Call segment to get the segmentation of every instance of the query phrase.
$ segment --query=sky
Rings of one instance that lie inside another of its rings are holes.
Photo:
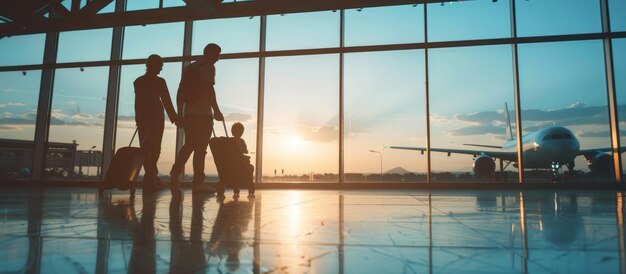
[[[416,172],[426,172],[426,158],[417,152],[383,149],[388,145],[426,146],[425,76],[425,50],[398,51],[348,53],[344,55],[344,71],[345,173],[379,173],[381,160],[384,171],[399,167]],[[263,175],[274,176],[274,170],[291,175],[314,173],[337,173],[339,157],[339,54],[273,57],[266,58],[263,137]],[[572,129],[581,142],[581,148],[609,147],[606,87],[602,40],[519,44],[519,71],[524,134],[548,125],[561,125]],[[443,148],[463,148],[463,143],[504,144],[504,104],[508,103],[512,118],[514,109],[512,50],[510,45],[429,49],[428,53],[430,97],[431,146]],[[63,142],[77,141],[80,150],[101,149],[108,74],[108,67],[79,67],[56,70],[49,140]],[[433,42],[511,37],[509,1],[476,0],[459,3],[429,4],[428,9],[428,40]],[[345,46],[353,46],[416,43],[425,42],[424,11],[422,4],[345,11]],[[533,1],[517,1],[518,36],[531,36],[601,32],[599,1],[571,0]],[[251,152],[256,150],[258,78],[259,60],[255,58],[223,60],[217,63],[217,97],[228,122],[241,121],[246,128],[244,137]],[[339,47],[339,12],[319,12],[267,16],[267,51]],[[0,138],[33,140],[41,71],[0,72]],[[194,21],[192,53],[197,56],[208,42],[220,44],[224,53],[255,52],[259,50],[259,17]],[[182,55],[184,23],[176,23],[125,27],[123,59],[142,59],[153,53],[169,58]],[[59,39],[58,62],[100,61],[109,59],[112,28],[95,30],[62,32]],[[34,34],[0,39],[0,67],[42,63],[45,34]],[[116,147],[125,146],[133,134],[134,118],[132,82],[146,71],[143,65],[129,65],[122,68]],[[620,107],[620,125],[626,124],[624,109],[626,102],[626,39],[614,40],[616,82]],[[432,153],[432,170],[439,172],[470,171],[473,163],[471,156]],[[167,174],[173,162],[176,128],[167,123],[159,168],[161,174]],[[167,63],[160,75],[167,81],[171,96],[175,97],[182,67],[182,63]],[[626,31],[626,16],[616,10],[626,9],[626,1],[610,0],[612,30]],[[155,8],[159,1],[130,1],[128,10]],[[211,157],[207,159],[207,173],[216,173]],[[587,170],[584,158],[578,157],[577,168]],[[177,0],[165,1],[167,6],[183,5]],[[216,124],[217,134],[223,133],[221,125]]]

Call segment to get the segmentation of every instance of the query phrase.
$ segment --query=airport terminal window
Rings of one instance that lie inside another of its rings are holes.
[[[507,162],[517,158],[516,142],[511,140],[515,125],[515,113],[512,56],[511,45],[500,45],[496,46],[487,46],[433,49],[429,51],[430,116],[431,134],[431,149],[440,151],[431,151],[432,182],[467,181],[492,182],[494,181],[513,180],[517,177],[517,169]],[[488,153],[494,151],[499,152],[506,151],[509,155],[499,158]],[[508,116],[511,123],[511,131],[507,130],[507,116],[505,112],[508,103]],[[467,153],[451,153],[446,150],[461,150]],[[504,161],[500,170],[500,158]]]
[[[0,39],[0,66],[13,66],[18,65],[41,64],[43,63],[43,59],[45,40],[46,34],[32,34],[30,35],[8,36]]]
[[[554,0],[550,1],[515,1],[516,5],[517,34],[521,37],[528,36],[559,35],[569,34],[592,33],[601,32],[600,1],[578,1],[574,3],[568,0]]]
[[[159,8],[159,0],[125,0],[127,1],[126,6],[126,11],[142,10],[151,9],[155,9]]]
[[[146,70],[145,64],[139,65],[129,65],[123,66],[121,72],[119,97],[117,125],[115,144],[116,150],[124,146],[128,146],[136,129],[135,116],[135,96],[133,83],[135,79],[145,74]],[[160,176],[165,180],[169,180],[169,172],[174,162],[175,151],[176,147],[176,126],[171,123],[165,112],[165,126],[161,146],[161,152],[159,160],[157,164]],[[176,97],[178,85],[180,81],[182,64],[180,63],[165,63],[159,76],[166,80],[174,108],[176,108]],[[139,139],[136,135],[132,145],[139,148]],[[143,176],[143,168],[139,176]]]
[[[626,9],[626,1],[620,0],[609,0],[609,14],[611,29],[612,32],[619,31],[626,31],[626,15],[624,12]]]
[[[433,3],[428,5],[428,42],[460,40],[499,38],[511,37],[511,25],[509,1],[461,1],[442,4],[440,3]]]
[[[290,57],[277,57],[267,58],[266,65],[263,141],[263,181],[290,182],[337,182],[339,135],[338,127],[339,97],[339,56],[334,54]]]
[[[209,43],[217,43],[222,49],[222,53],[255,52],[259,50],[260,17],[257,16],[252,18],[247,17],[241,18],[214,19],[208,20],[194,21],[192,45],[192,55],[202,55],[204,47]]]
[[[603,47],[602,40],[525,44],[519,45],[519,68],[523,134],[539,133],[544,134],[567,134],[573,136],[570,143],[562,139],[558,142],[543,142],[539,139],[530,139],[533,135],[524,140],[524,158],[525,174],[528,182],[555,180],[566,180],[587,181],[610,180],[611,158],[607,153],[595,152],[575,157],[577,151],[575,141],[579,142],[580,150],[611,148],[609,128]],[[559,144],[559,153],[545,151],[555,144]],[[566,166],[573,163],[572,171]]]
[[[182,56],[183,50],[184,22],[176,22],[174,23],[169,23],[140,26],[129,26],[125,27],[123,52],[123,59],[143,59],[152,54],[157,54],[163,57]]]
[[[109,71],[109,67],[88,67],[84,68],[56,69],[54,82],[48,146],[45,175],[47,179],[70,180],[98,180],[100,173],[106,99],[107,84]]]
[[[267,38],[266,47],[268,51],[277,50],[303,49],[316,48],[327,48],[339,46],[339,25],[340,21],[339,12],[325,11],[320,12],[302,13],[267,16]]]
[[[410,50],[408,51],[397,51],[345,54],[344,81],[344,125],[345,153],[344,166],[346,182],[426,182],[426,156],[417,151],[400,150],[385,148],[387,146],[426,147],[425,98],[425,83],[424,50]]]
[[[34,142],[33,144],[38,104],[38,99],[41,75],[41,71],[12,71],[8,72],[0,72],[0,180],[5,179],[29,179],[31,174],[32,166],[32,161]]]
[[[59,35],[59,43],[57,59],[57,63],[87,61],[94,61],[109,60],[111,56],[111,48],[112,28],[107,28],[105,29],[97,29],[78,31],[61,32]]]
[[[345,46],[353,46],[414,43],[424,42],[424,26],[423,5],[412,5],[379,7],[345,10]]]
[[[623,75],[626,75],[626,39],[613,39],[613,53],[614,75],[616,92],[617,96],[618,114],[620,130],[620,146],[626,146],[626,132],[624,132],[626,123],[626,77]],[[625,154],[622,154],[622,171],[625,171],[626,167],[623,163]]]

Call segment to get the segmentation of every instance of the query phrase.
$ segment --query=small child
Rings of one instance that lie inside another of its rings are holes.
[[[240,137],[242,136],[244,132],[244,125],[236,121],[231,128],[231,132],[233,136],[234,140],[235,139],[241,153],[243,163],[247,165],[249,169],[250,174],[252,174],[254,170],[254,166],[253,166],[250,161],[250,157],[251,156],[245,155],[249,153],[245,141]]]

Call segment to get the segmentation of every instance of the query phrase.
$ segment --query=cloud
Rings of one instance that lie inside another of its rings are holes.
[[[524,130],[528,132],[537,130],[544,127],[553,125],[564,126],[601,125],[608,125],[608,108],[605,106],[588,106],[583,103],[577,102],[564,108],[547,110],[531,109],[524,110],[521,112]],[[452,136],[461,136],[476,135],[488,133],[500,135],[505,135],[504,121],[505,117],[504,112],[500,111],[488,111],[454,115],[454,119],[459,121],[471,123],[473,125],[449,131]],[[582,136],[587,137],[598,137],[605,133],[597,132],[584,132]],[[626,105],[622,105],[618,107],[620,117],[626,117]],[[514,115],[514,111],[510,111],[509,116],[511,118],[513,127],[515,126]]]
[[[11,125],[34,125],[35,123],[35,121],[30,119],[26,119],[17,117],[2,117],[4,118],[0,118],[0,125],[6,126]]]
[[[339,139],[338,127],[330,125],[327,125],[319,127],[312,126],[300,124],[297,129],[298,134],[304,139],[309,141],[320,142],[331,142]]]
[[[225,117],[226,120],[236,122],[234,121],[241,122],[246,122],[250,120],[252,120],[252,116],[250,114],[238,113],[228,113]]]
[[[14,131],[18,131],[23,129],[22,128],[14,126],[6,125],[4,125],[0,124],[0,130]]]
[[[2,103],[0,104],[0,108],[13,107],[22,107],[26,106],[26,105],[22,103],[18,103],[11,102],[7,103]]]

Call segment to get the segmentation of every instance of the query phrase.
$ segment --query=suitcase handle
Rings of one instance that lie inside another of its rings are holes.
[[[128,147],[131,147],[135,137],[138,131],[138,126],[137,126],[135,131],[132,137]]]
[[[224,130],[227,138],[228,137],[229,137],[227,129],[225,123],[225,119],[222,120]],[[213,137],[217,137],[215,131],[213,127],[212,129]]]

